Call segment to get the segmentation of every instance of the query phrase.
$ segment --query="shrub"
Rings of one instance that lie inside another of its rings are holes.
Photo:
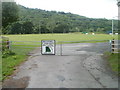
[[[10,50],[4,50],[2,53],[2,58],[5,58],[11,55],[15,55],[15,53]]]
[[[2,38],[2,58],[5,58],[11,55],[15,55],[15,53],[10,50],[9,49],[9,38],[3,37]]]

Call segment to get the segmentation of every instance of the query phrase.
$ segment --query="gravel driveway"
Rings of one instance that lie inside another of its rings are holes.
[[[110,69],[106,64],[107,64],[106,60],[105,60],[101,57],[104,52],[109,51],[110,51],[110,48],[109,43],[95,43],[97,44],[91,43],[78,43],[76,44],[64,44],[62,47],[62,57],[60,54],[60,45],[57,45],[56,48],[56,55],[41,55],[40,53],[40,49],[37,49],[32,52],[31,51],[31,55],[26,62],[19,66],[14,75],[12,75],[10,79],[4,81],[3,86],[3,87],[7,87],[16,88],[14,87],[21,88],[118,88],[118,78],[112,73]]]

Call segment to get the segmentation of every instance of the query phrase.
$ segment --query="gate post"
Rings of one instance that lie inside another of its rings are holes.
[[[6,42],[7,46],[6,44],[7,49],[10,49],[10,41],[8,39]]]
[[[12,42],[13,41],[9,41],[9,48],[11,51]]]
[[[60,54],[62,57],[62,42],[61,40],[60,49]]]
[[[115,49],[114,51],[115,45],[115,40],[113,38],[112,43],[112,53],[114,53]]]

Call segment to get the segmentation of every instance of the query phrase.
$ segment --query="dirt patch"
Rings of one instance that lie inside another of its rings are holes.
[[[3,88],[26,88],[28,85],[29,77],[22,77],[24,78],[16,79],[12,78],[5,81],[4,80]]]

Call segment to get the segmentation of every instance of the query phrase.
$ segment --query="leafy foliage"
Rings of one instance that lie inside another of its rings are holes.
[[[23,6],[19,5],[18,4],[19,9],[19,11],[18,13],[20,17],[19,16],[19,21],[9,26],[5,29],[3,31],[4,34],[28,34],[45,33],[61,33],[78,32],[94,32],[105,33],[109,31],[111,31],[111,20],[105,19],[106,18],[101,19],[89,18],[82,16],[70,13],[59,12],[53,11],[47,11],[39,9],[35,8],[37,9],[27,8]],[[118,24],[117,26],[118,22],[117,20],[114,20],[114,29],[115,31],[113,32],[117,32]]]
[[[2,58],[5,58],[11,55],[15,55],[15,53],[10,50],[4,50],[2,53]]]
[[[18,7],[15,2],[2,2],[2,24],[4,28],[8,25],[18,20],[19,16],[18,15]]]
[[[9,42],[8,38],[4,37],[3,39],[2,37],[2,58],[5,58],[11,55],[15,55],[15,53],[10,50],[9,49]]]
[[[99,32],[106,33],[107,31],[111,31],[111,20],[103,19],[99,19],[89,18],[82,16],[70,13],[59,12],[53,11],[47,11],[39,9],[34,9],[28,8],[21,6],[19,6],[20,10],[19,15],[21,16],[20,19],[22,21],[30,20],[34,24],[34,28],[37,27],[40,29],[40,28],[44,26],[46,28],[52,33],[54,32],[55,33],[60,33],[77,32]],[[117,27],[117,20],[114,20],[114,28],[116,31]],[[36,28],[35,31],[37,32]],[[64,27],[64,31],[63,29]]]
[[[33,28],[34,26],[32,22],[28,21],[22,22],[18,21],[13,23],[12,24],[7,26],[6,29],[6,31],[4,31],[4,34],[30,34],[34,32]]]

